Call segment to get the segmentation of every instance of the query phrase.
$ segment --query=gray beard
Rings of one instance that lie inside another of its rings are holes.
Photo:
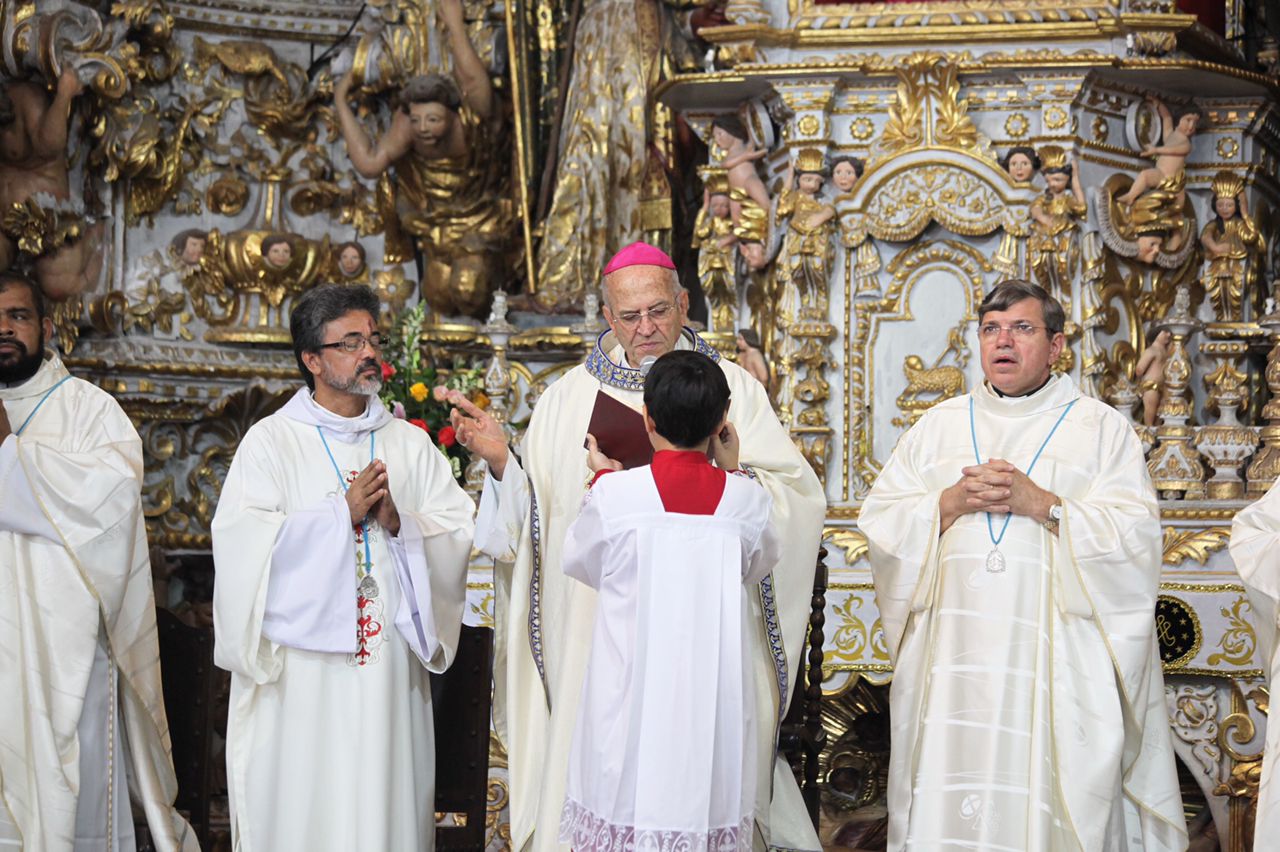
[[[335,390],[363,396],[374,396],[380,391],[382,384],[381,377],[362,378],[358,372],[350,376],[342,377],[335,374],[325,364],[320,376],[320,380],[330,387]]]

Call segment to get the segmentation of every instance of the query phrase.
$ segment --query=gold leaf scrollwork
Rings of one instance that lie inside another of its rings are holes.
[[[1236,666],[1245,666],[1252,660],[1257,646],[1257,638],[1253,627],[1246,617],[1246,613],[1252,609],[1248,598],[1242,593],[1230,607],[1223,607],[1219,610],[1229,625],[1217,644],[1223,650],[1210,655],[1207,660],[1209,667],[1225,664]]]
[[[859,531],[841,528],[826,528],[823,533],[823,541],[844,551],[846,564],[851,565],[868,552],[869,548],[866,536]]]
[[[830,640],[830,645],[825,654],[825,661],[829,664],[836,663],[861,661],[868,646],[868,630],[865,622],[854,613],[854,609],[862,607],[865,602],[861,594],[853,593],[832,608],[837,618],[837,626]]]
[[[1241,696],[1243,690],[1235,683],[1237,703],[1241,697],[1245,698],[1245,709],[1231,714],[1223,720],[1218,737],[1220,745],[1231,761],[1230,774],[1212,790],[1213,795],[1246,800],[1247,804],[1242,822],[1245,828],[1240,841],[1240,848],[1255,848],[1253,833],[1264,756],[1261,750],[1254,754],[1244,754],[1236,748],[1252,741],[1257,734],[1257,728],[1247,708],[1247,702],[1251,700],[1261,714],[1268,715],[1269,707],[1269,692],[1266,686],[1255,686],[1245,695]]]
[[[890,107],[888,118],[877,145],[880,155],[891,155],[917,148],[934,145],[964,150],[989,157],[986,140],[967,114],[968,102],[960,96],[959,66],[941,52],[916,52],[895,68],[898,79],[895,101]]]
[[[1178,566],[1189,558],[1201,565],[1205,565],[1211,553],[1224,549],[1228,541],[1230,532],[1227,527],[1215,527],[1199,530],[1183,530],[1173,527],[1163,527],[1163,563],[1168,566]]]

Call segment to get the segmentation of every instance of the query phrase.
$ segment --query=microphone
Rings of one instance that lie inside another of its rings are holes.
[[[657,361],[657,357],[650,355],[643,358],[639,366],[639,370],[643,378],[646,377],[653,366]]]

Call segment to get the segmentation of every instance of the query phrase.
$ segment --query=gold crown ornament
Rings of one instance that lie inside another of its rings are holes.
[[[1041,170],[1055,169],[1059,169],[1067,167],[1067,156],[1065,150],[1059,146],[1055,145],[1047,145],[1040,148],[1038,152],[1041,162]]]
[[[823,153],[815,148],[803,148],[798,152],[795,164],[795,170],[797,174],[808,173],[816,173],[825,175],[825,159]]]
[[[1222,170],[1215,174],[1211,184],[1213,195],[1219,198],[1230,198],[1235,199],[1244,189],[1244,180],[1233,172],[1228,170]]]
[[[728,195],[730,190],[727,170],[721,167],[709,166],[699,167],[698,172],[706,190],[710,195],[723,194]]]

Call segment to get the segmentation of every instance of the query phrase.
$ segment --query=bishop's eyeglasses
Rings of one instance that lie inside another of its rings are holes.
[[[367,336],[356,333],[349,334],[337,341],[319,345],[317,349],[335,348],[347,353],[357,353],[367,344],[373,351],[381,351],[386,340],[383,335],[376,332]]]
[[[666,318],[675,308],[672,303],[666,302],[651,307],[646,310],[622,312],[616,315],[616,319],[624,326],[628,328],[635,328],[646,315],[652,322],[657,323]]]

